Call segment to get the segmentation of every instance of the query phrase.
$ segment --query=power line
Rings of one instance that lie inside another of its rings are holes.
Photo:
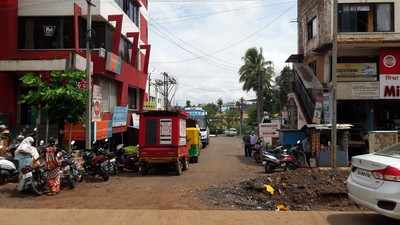
[[[288,8],[272,20],[263,26],[259,29],[241,39],[230,44],[224,47],[206,55],[202,55],[190,58],[174,61],[154,61],[152,62],[161,63],[181,63],[191,61],[198,60],[211,55],[212,56],[227,50],[231,48],[241,44],[254,36],[258,34],[270,26],[278,20],[283,16],[288,13],[291,9],[295,7],[297,5],[295,5]]]

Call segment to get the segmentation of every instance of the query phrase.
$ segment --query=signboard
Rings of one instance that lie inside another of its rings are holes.
[[[259,126],[259,131],[260,137],[262,137],[266,143],[271,144],[272,144],[272,138],[279,138],[279,133],[280,125],[279,121],[275,121],[271,123],[261,123]]]
[[[338,63],[337,66],[337,76],[357,77],[358,76],[377,76],[377,64],[375,63]]]
[[[160,144],[172,144],[172,120],[170,119],[160,119]]]
[[[382,75],[391,74],[400,74],[400,51],[398,50],[390,50],[382,49],[380,52],[380,73],[382,77]]]
[[[137,113],[132,113],[132,128],[139,129],[139,127],[140,115],[136,114]]]
[[[347,100],[368,99],[379,99],[380,95],[379,92],[380,88],[379,86],[379,82],[375,81],[376,82],[339,82],[337,88],[337,99],[340,100]]]
[[[101,140],[112,137],[112,129],[111,124],[109,120],[102,120],[104,121],[99,121],[95,122],[95,128],[96,132],[94,132],[94,140]],[[111,133],[110,131],[111,129]]]
[[[102,100],[101,87],[98,85],[93,85],[92,110],[92,121],[99,121],[101,120],[102,106]]]
[[[321,123],[322,113],[322,106],[323,108],[322,104],[323,98],[322,95],[320,98],[319,96],[317,100],[316,100],[314,112],[313,121],[314,124],[319,124]]]
[[[323,120],[324,124],[330,124],[332,122],[331,119],[331,94],[329,93],[324,93],[323,96]]]
[[[186,145],[186,120],[182,119],[180,119],[180,134],[179,145]]]
[[[122,61],[120,57],[110,52],[107,52],[106,63],[106,70],[112,72],[116,74],[120,74],[121,72],[122,65]]]
[[[380,78],[380,95],[381,99],[400,99],[400,74],[393,75],[389,74],[391,75],[381,75]]]
[[[112,127],[116,127],[125,126],[127,125],[128,113],[128,107],[124,107],[116,106],[114,109],[112,120]]]

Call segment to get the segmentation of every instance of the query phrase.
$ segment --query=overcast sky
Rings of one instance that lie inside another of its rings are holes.
[[[150,66],[149,70],[152,74],[152,78],[161,78],[160,73],[165,71],[174,76],[178,82],[178,87],[176,95],[176,102],[181,105],[185,104],[186,100],[190,100],[194,104],[214,102],[221,97],[225,102],[237,100],[242,96],[248,99],[254,98],[254,93],[246,93],[242,91],[237,71],[242,63],[241,59],[247,49],[251,47],[263,47],[265,58],[274,62],[277,74],[285,65],[285,61],[289,55],[297,52],[297,24],[290,21],[297,20],[296,0],[167,0],[150,0],[149,6],[150,22],[149,26],[150,34],[150,42],[152,46]]]

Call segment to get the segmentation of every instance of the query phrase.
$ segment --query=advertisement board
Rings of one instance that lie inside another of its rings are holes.
[[[107,52],[106,61],[106,70],[112,72],[116,74],[121,74],[122,66],[122,61],[120,57],[110,52]]]
[[[92,106],[92,121],[101,121],[102,105],[102,101],[101,86],[97,85],[93,85],[93,89]]]
[[[136,129],[140,129],[139,128],[140,115],[135,113],[133,113],[131,114],[132,118],[132,125],[131,127]]]
[[[381,75],[394,74],[400,74],[400,51],[398,50],[385,49],[381,49],[380,54],[380,65],[379,69]]]
[[[160,144],[171,144],[172,142],[172,120],[170,119],[160,119]]]
[[[266,143],[271,144],[272,144],[272,138],[279,138],[279,133],[280,125],[279,121],[274,121],[271,123],[261,123],[259,126],[259,133],[261,138],[263,138]]]
[[[180,134],[179,145],[186,145],[186,120],[182,119],[180,119]]]
[[[124,107],[116,106],[114,109],[112,120],[112,127],[118,127],[125,126],[127,125],[128,113],[128,107]]]
[[[377,76],[377,64],[375,63],[338,63],[337,66],[337,76],[346,76],[350,77],[361,76]]]
[[[381,75],[380,78],[380,98],[383,99],[400,99],[400,74],[394,74],[396,75],[390,74],[386,74],[388,75]]]

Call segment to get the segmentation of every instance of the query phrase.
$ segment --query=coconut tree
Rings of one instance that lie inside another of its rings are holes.
[[[219,108],[219,112],[222,113],[223,100],[220,98],[217,100],[217,104]]]
[[[239,79],[240,83],[243,83],[242,89],[247,92],[252,91],[256,92],[257,98],[257,122],[261,122],[263,114],[263,103],[264,93],[271,91],[271,82],[274,71],[273,65],[271,61],[266,61],[264,57],[262,48],[259,49],[255,48],[251,48],[246,51],[245,55],[242,59],[244,63],[239,70],[240,79]]]

